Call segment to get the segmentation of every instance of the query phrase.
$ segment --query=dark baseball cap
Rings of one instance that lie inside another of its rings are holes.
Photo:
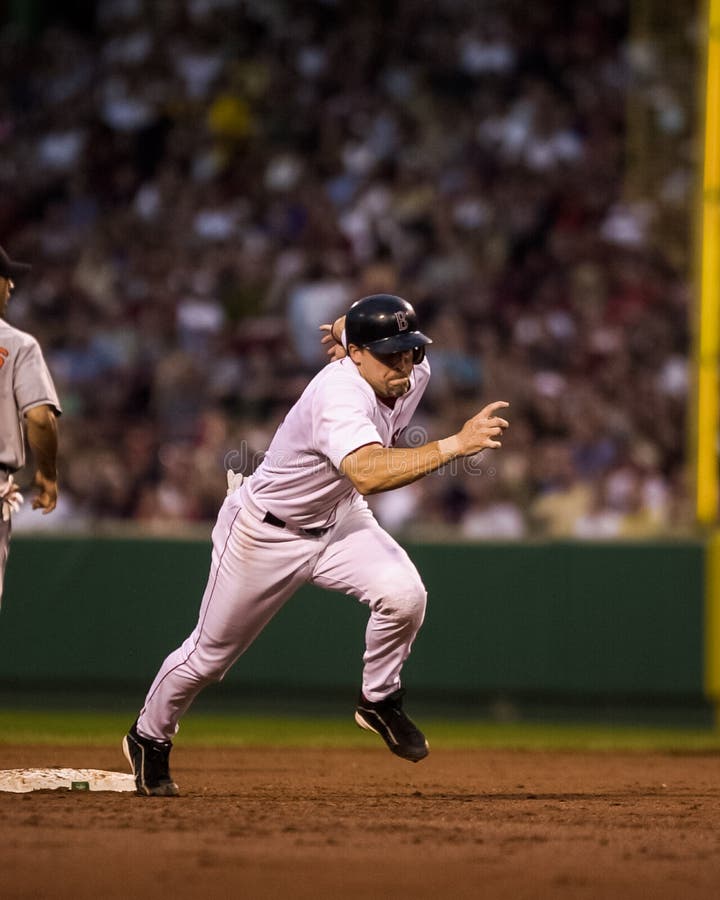
[[[25,274],[31,270],[31,265],[12,260],[8,255],[4,249],[0,246],[0,277],[8,279],[13,279]]]
[[[395,295],[385,294],[374,294],[356,301],[350,308],[346,316],[345,331],[348,346],[354,344],[360,347],[364,347],[377,354],[390,354],[431,344],[432,340],[419,330],[417,315],[411,304],[402,298]]]

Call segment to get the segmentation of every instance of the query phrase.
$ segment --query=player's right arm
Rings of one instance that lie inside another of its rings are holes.
[[[495,415],[496,411],[510,405],[504,401],[496,401],[488,405],[466,422],[460,431],[450,437],[413,448],[387,448],[375,443],[363,446],[343,458],[339,470],[349,479],[361,495],[368,495],[394,489],[409,484],[434,471],[458,457],[472,456],[485,449],[493,449],[501,447],[500,437],[509,424],[505,419]]]
[[[331,324],[324,324],[320,326],[320,330],[325,333],[321,340],[322,344],[327,345],[326,351],[331,361],[343,358],[348,354],[342,342],[342,337],[345,325],[345,316],[343,315],[337,319]]]
[[[27,410],[25,414],[27,438],[32,452],[36,470],[34,480],[38,493],[32,502],[33,509],[41,508],[45,515],[56,508],[58,494],[56,461],[58,444],[57,435],[57,422],[54,410],[49,405],[41,404]]]

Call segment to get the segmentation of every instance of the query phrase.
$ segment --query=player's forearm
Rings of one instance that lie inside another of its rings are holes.
[[[46,478],[53,481],[57,480],[57,454],[58,442],[56,416],[50,410],[44,417],[28,417],[26,424],[28,443],[32,452],[36,469]]]
[[[333,322],[330,332],[333,338],[337,343],[342,344],[342,336],[345,326],[345,322],[346,316],[343,315]]]
[[[457,457],[472,456],[486,449],[494,449],[502,446],[499,438],[508,424],[507,420],[495,415],[496,411],[509,405],[506,401],[496,401],[489,404],[465,423],[459,432],[447,438],[415,448],[384,448],[376,444],[369,444],[360,448],[342,461],[340,469],[352,482],[356,489],[363,495],[378,493],[407,485],[436,470]]]
[[[435,471],[459,455],[459,446],[453,437],[440,441],[435,441],[416,448],[386,448],[375,446],[349,456],[343,462],[341,470],[352,482],[360,494],[367,495],[383,492],[407,485]]]

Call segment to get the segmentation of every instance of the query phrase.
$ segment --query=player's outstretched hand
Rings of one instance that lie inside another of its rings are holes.
[[[321,339],[321,343],[327,346],[327,354],[331,361],[335,361],[341,359],[347,355],[346,350],[335,336],[333,332],[334,324],[324,324],[320,326],[320,330],[325,333]]]
[[[33,501],[32,506],[33,509],[42,509],[45,516],[56,508],[58,494],[57,481],[46,477],[39,471],[35,473],[34,482],[38,492]]]
[[[502,445],[499,439],[509,424],[507,420],[496,415],[497,410],[510,406],[507,401],[496,401],[489,404],[473,417],[466,422],[456,437],[460,444],[460,455],[469,456],[486,449],[500,448]]]

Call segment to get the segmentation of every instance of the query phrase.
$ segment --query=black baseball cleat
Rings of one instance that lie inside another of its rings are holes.
[[[405,713],[402,708],[403,689],[399,689],[381,701],[374,703],[367,701],[361,693],[355,713],[355,721],[362,728],[379,734],[393,753],[409,761],[418,762],[429,754],[429,746],[425,737]]]
[[[171,742],[159,742],[140,736],[137,731],[137,721],[132,726],[122,742],[123,753],[130,764],[135,780],[137,794],[147,796],[179,796],[179,788],[169,774],[169,756],[172,746]]]

